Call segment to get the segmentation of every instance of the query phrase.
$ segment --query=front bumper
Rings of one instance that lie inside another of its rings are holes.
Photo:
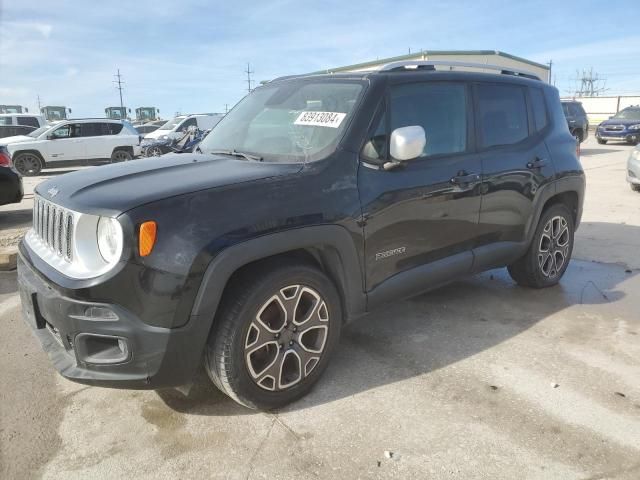
[[[622,141],[629,142],[636,141],[636,142],[640,140],[640,131],[630,131],[626,130],[618,132],[605,131],[598,129],[596,132],[596,138],[603,140],[612,141]]]
[[[127,310],[117,305],[80,300],[64,295],[59,287],[42,277],[20,253],[18,260],[18,282],[25,320],[46,351],[55,368],[67,379],[85,384],[119,388],[150,389],[179,386],[190,383],[202,359],[203,338],[207,337],[209,324],[192,316],[184,327],[172,329],[147,325]]]
[[[627,164],[627,181],[632,184],[636,185],[640,185],[640,159],[636,160],[637,159],[630,158]]]

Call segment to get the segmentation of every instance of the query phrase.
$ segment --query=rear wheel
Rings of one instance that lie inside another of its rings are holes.
[[[573,217],[570,211],[565,205],[557,204],[552,206],[543,214],[535,231],[533,240],[525,255],[508,267],[509,275],[520,285],[535,288],[542,288],[556,285],[562,277],[568,266],[572,254],[574,235],[574,226]]]
[[[112,163],[116,163],[125,161],[129,161],[133,159],[133,157],[129,151],[125,150],[114,150],[111,157],[111,161]]]
[[[14,166],[19,173],[24,176],[34,176],[38,175],[41,171],[43,167],[43,161],[38,155],[34,153],[27,152],[18,154],[13,160]]]
[[[206,349],[205,367],[214,384],[237,402],[250,408],[269,409],[281,407],[305,395],[317,381],[324,370],[339,339],[342,316],[340,301],[335,287],[323,273],[309,265],[282,265],[272,264],[268,270],[254,271],[235,280],[226,293]]]

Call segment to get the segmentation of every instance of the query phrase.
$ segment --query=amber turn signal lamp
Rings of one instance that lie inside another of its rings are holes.
[[[156,221],[146,221],[140,225],[139,234],[139,252],[140,256],[144,257],[150,255],[153,249],[156,240],[157,226]]]

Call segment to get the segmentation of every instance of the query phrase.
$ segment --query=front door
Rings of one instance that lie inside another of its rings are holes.
[[[61,126],[52,131],[48,136],[52,139],[47,142],[46,146],[48,161],[66,161],[83,159],[85,155],[84,146],[81,136],[81,124],[72,124],[68,123]]]
[[[389,292],[395,295],[410,295],[412,289],[417,291],[429,288],[433,282],[440,283],[444,277],[468,272],[473,264],[471,251],[476,237],[480,203],[479,181],[481,176],[481,162],[471,150],[470,88],[462,82],[432,82],[406,83],[391,84],[386,100],[387,105],[370,135],[371,139],[363,148],[358,176],[358,183],[361,199],[365,240],[367,292],[375,292],[394,276]],[[389,133],[398,128],[418,125],[425,129],[426,145],[422,155],[393,169],[375,168],[374,164],[389,158],[388,147]]]

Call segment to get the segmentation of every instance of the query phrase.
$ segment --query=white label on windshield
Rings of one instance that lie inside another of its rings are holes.
[[[305,111],[307,112],[302,112],[294,122],[295,125],[319,126],[323,127],[338,128],[343,120],[346,116],[346,113],[311,111]]]

